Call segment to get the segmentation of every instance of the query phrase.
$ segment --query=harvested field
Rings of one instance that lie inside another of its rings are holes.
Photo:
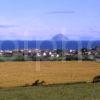
[[[9,87],[22,86],[26,84],[30,84],[29,85],[33,83],[37,80],[45,81],[47,85],[48,84],[65,83],[72,82],[82,81],[86,81],[88,82],[92,81],[93,77],[97,75],[100,75],[100,63],[92,62],[85,61],[85,62],[70,61],[68,62],[0,62],[0,87]]]

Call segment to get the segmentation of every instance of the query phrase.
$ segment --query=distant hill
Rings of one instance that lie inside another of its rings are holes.
[[[54,41],[67,41],[68,39],[65,35],[61,34],[59,34],[55,35],[52,39]]]

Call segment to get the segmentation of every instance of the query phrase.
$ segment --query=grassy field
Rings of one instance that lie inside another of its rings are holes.
[[[0,100],[100,100],[100,84],[79,84],[75,85],[63,85],[48,87],[20,87],[16,88],[4,89],[0,89]]]
[[[97,75],[100,75],[100,63],[92,62],[82,62],[72,61],[70,62],[0,62],[0,87],[9,87],[22,86],[26,84],[32,85],[30,84],[34,83],[37,80],[45,81],[47,85],[48,84],[65,83],[71,82],[84,81],[88,81],[86,82],[92,81],[93,77]]]

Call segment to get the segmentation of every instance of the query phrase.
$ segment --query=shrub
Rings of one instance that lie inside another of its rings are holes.
[[[38,80],[37,80],[31,85],[34,86],[44,86],[42,85],[46,82],[45,81],[41,81],[41,82]]]
[[[75,60],[79,60],[78,57],[78,55],[68,55],[67,57],[66,55],[66,60],[70,61]]]
[[[95,76],[93,79],[93,83],[100,83],[100,76]]]
[[[16,57],[15,57],[14,61],[25,61],[24,56],[18,56]]]

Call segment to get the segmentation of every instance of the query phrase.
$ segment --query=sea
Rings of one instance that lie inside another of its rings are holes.
[[[78,50],[82,48],[86,48],[91,49],[91,48],[100,47],[100,43],[99,39],[98,41],[52,41],[46,40],[42,41],[38,41],[32,40],[34,41],[27,41],[29,40],[25,41],[27,40],[23,41],[25,40],[21,41],[18,40],[14,41],[10,40],[6,40],[4,41],[0,41],[0,50],[14,50],[29,49],[34,49],[49,50],[59,49],[66,50]]]

